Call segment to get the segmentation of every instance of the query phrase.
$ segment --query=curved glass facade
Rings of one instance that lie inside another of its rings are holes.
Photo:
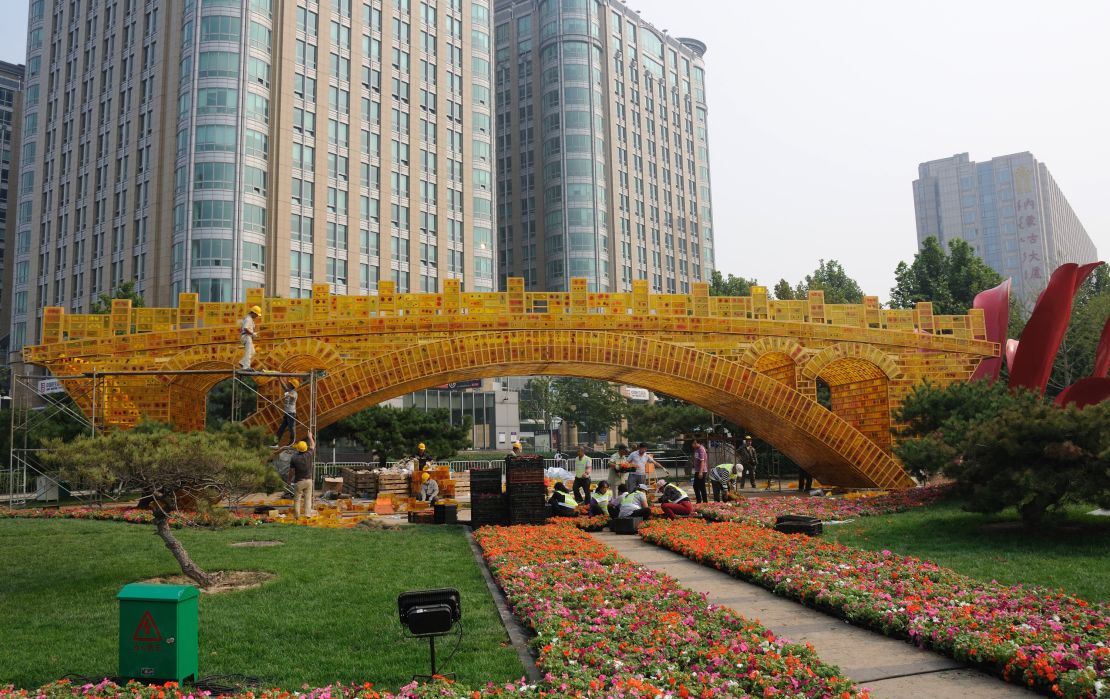
[[[592,0],[545,0],[539,4],[540,48],[540,139],[542,143],[544,254],[543,260],[549,285],[566,287],[571,277],[585,277],[593,291],[610,291],[605,163],[606,158],[605,99],[601,86],[601,43],[599,37],[598,5]]]
[[[272,14],[269,2],[229,2],[225,0],[202,0],[185,5],[182,16],[181,73],[178,89],[177,147],[175,160],[173,234],[171,260],[173,293],[188,291],[198,293],[201,301],[231,302],[243,298],[246,288],[265,284],[267,200],[269,194],[270,114],[272,67]]]
[[[593,0],[501,0],[495,20],[497,61],[498,188],[503,199],[498,218],[502,285],[508,276],[522,276],[528,290],[567,290],[571,278],[587,278],[591,291],[629,291],[634,280],[646,280],[654,292],[689,293],[693,282],[708,280],[713,268],[711,212],[703,55],[707,47],[695,39],[675,39],[651,26],[623,4]]]

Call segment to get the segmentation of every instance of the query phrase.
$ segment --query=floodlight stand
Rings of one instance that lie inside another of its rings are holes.
[[[437,677],[442,677],[453,680],[456,679],[455,673],[449,673],[442,675],[437,672],[436,662],[435,635],[428,636],[430,651],[431,674],[427,675],[414,675],[412,679],[415,681],[432,681]]]

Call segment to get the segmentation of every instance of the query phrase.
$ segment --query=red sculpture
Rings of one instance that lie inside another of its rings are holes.
[[[1009,386],[1045,393],[1055,359],[1068,328],[1075,294],[1093,271],[1104,262],[1096,262],[1080,266],[1073,262],[1062,265],[1053,272],[1047,287],[1039,296],[1019,342],[1005,339],[1008,320],[1010,281],[976,295],[972,307],[984,309],[988,340],[1000,343],[1010,374]],[[1109,318],[1104,327],[1097,350],[1093,375],[1082,379],[1065,388],[1055,400],[1055,404],[1085,407],[1110,398],[1110,322]],[[982,361],[971,379],[997,380],[1003,362],[1001,357]]]

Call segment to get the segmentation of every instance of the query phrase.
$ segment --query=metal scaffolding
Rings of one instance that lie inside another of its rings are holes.
[[[29,501],[59,501],[63,493],[81,502],[100,504],[103,498],[111,496],[98,490],[72,490],[42,463],[41,455],[44,451],[35,438],[45,425],[53,423],[57,416],[71,422],[78,432],[94,436],[107,422],[98,413],[98,395],[104,390],[103,383],[106,379],[145,376],[167,377],[186,375],[225,376],[232,381],[230,421],[240,422],[250,416],[242,414],[245,400],[253,395],[256,401],[256,411],[268,403],[283,413],[280,394],[276,400],[260,392],[246,379],[261,378],[286,379],[295,378],[307,383],[309,408],[306,422],[294,417],[296,429],[315,434],[317,429],[317,380],[323,376],[322,371],[293,372],[252,371],[213,369],[209,370],[175,370],[97,371],[57,377],[61,379],[86,379],[87,383],[77,395],[63,392],[41,390],[40,381],[46,377],[27,375],[13,376],[9,430],[9,457],[4,471],[0,471],[0,498],[6,499],[8,508],[27,505]],[[77,406],[77,401],[90,398],[91,412],[86,416]]]

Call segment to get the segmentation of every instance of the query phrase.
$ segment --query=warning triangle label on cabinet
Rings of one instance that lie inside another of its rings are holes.
[[[156,642],[162,639],[160,632],[149,611],[145,611],[131,638],[135,641],[150,642]]]

